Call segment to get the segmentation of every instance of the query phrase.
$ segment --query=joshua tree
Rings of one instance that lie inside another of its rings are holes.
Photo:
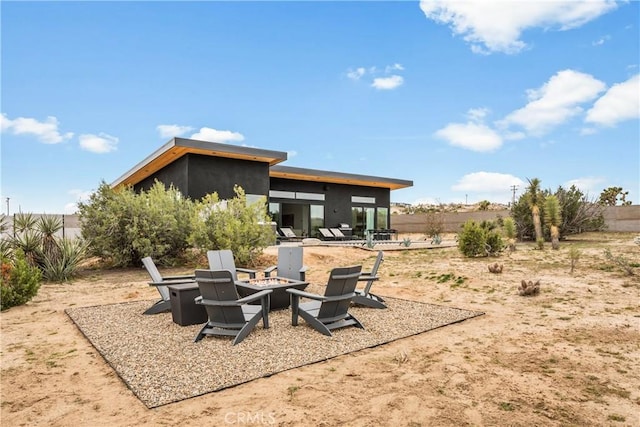
[[[537,178],[528,179],[529,185],[527,189],[527,193],[529,197],[529,205],[531,210],[535,233],[536,242],[540,242],[543,238],[542,227],[540,215],[540,207],[544,201],[544,196],[540,188],[541,181]]]
[[[550,230],[552,249],[559,249],[559,227],[562,221],[561,208],[558,199],[555,195],[549,195],[545,200],[545,219],[549,226]]]

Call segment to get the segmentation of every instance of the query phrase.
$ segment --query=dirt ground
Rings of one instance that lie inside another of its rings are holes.
[[[148,278],[144,269],[111,271],[87,270],[73,283],[43,285],[36,298],[27,304],[1,313],[1,426],[187,426],[256,425],[309,426],[640,426],[640,246],[633,241],[635,234],[585,234],[563,243],[560,250],[536,250],[532,244],[519,244],[515,252],[496,258],[464,259],[455,248],[387,250],[380,270],[381,280],[373,286],[378,294],[480,311],[486,315],[419,335],[264,378],[232,388],[149,410],[137,399],[64,313],[65,308],[158,298],[157,291],[147,285]],[[308,278],[314,283],[324,282],[331,267],[359,263],[370,269],[376,253],[358,248],[305,247],[305,262],[309,267]],[[517,294],[522,280],[540,280],[540,295],[527,297]],[[276,248],[268,248],[259,265],[264,268],[275,260]],[[577,247],[580,255],[571,273],[570,247]],[[488,265],[496,262],[503,265],[502,274],[489,273]],[[621,262],[617,263],[605,257],[606,248]],[[184,273],[185,269],[171,269],[164,273]],[[627,275],[623,267],[630,267],[636,275]]]

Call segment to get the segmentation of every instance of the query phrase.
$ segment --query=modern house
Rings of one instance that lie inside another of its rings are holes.
[[[288,158],[285,152],[260,149],[180,138],[174,138],[112,183],[113,188],[128,184],[138,191],[149,189],[156,180],[168,185],[172,185],[185,196],[195,200],[216,191],[221,199],[234,197],[234,184],[244,188],[249,203],[266,196],[270,215],[279,227],[292,227],[297,235],[315,237],[319,227],[340,227],[358,236],[364,236],[366,230],[390,228],[390,191],[413,186],[413,181],[292,167],[279,165]]]

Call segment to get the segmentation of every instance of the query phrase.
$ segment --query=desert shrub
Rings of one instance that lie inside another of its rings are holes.
[[[442,234],[444,230],[444,221],[442,213],[434,212],[427,212],[425,215],[425,233],[428,238],[433,238]]]
[[[30,213],[20,213],[15,215],[14,236],[2,242],[2,253],[5,258],[12,259],[12,250],[18,250],[23,254],[26,261],[33,267],[37,267],[41,270],[43,279],[60,282],[70,279],[76,274],[80,264],[85,255],[83,239],[72,240],[54,235],[62,229],[62,219],[56,215],[45,215],[37,217]]]
[[[160,264],[172,264],[183,255],[189,245],[188,239],[193,230],[194,203],[189,199],[184,198],[179,191],[172,186],[168,188],[157,180],[149,190],[136,193],[131,186],[115,190],[103,182],[86,203],[79,203],[80,224],[83,238],[88,242],[88,250],[91,255],[98,256],[115,266],[121,267],[139,265],[141,257],[152,256]]]
[[[237,262],[242,265],[251,265],[266,247],[275,243],[275,236],[270,225],[271,220],[266,209],[266,199],[248,205],[244,191],[240,186],[234,186],[235,197],[228,200],[220,200],[216,192],[206,196],[196,205],[197,219],[194,223],[194,229],[189,240],[195,247],[203,251],[210,250],[231,249]]]
[[[486,253],[485,248],[486,239],[485,241],[485,231],[479,224],[472,220],[469,220],[463,224],[462,232],[458,236],[458,247],[462,254],[468,257],[473,257],[487,254]]]
[[[480,224],[472,220],[469,220],[462,225],[463,229],[458,236],[458,247],[462,254],[467,257],[472,257],[494,255],[498,254],[502,250],[504,246],[501,236],[495,228],[496,224],[491,221],[484,221]]]
[[[1,260],[0,306],[0,310],[5,310],[12,307],[24,304],[33,298],[37,293],[40,286],[41,272],[37,267],[32,265],[27,261],[24,253],[20,250],[15,250],[12,260],[5,258]]]

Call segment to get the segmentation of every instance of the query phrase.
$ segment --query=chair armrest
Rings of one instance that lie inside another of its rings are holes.
[[[261,291],[243,298],[236,300],[230,300],[224,301],[205,299],[199,296],[194,299],[195,303],[203,305],[228,307],[233,306],[240,306],[247,303],[264,297],[274,291],[270,289],[266,289]]]
[[[366,274],[362,274],[358,279],[358,281],[374,281],[379,280],[379,276],[373,276]]]
[[[244,304],[260,299],[273,292],[273,290],[271,289],[265,289],[263,290],[258,292],[247,296],[240,299],[236,301],[237,303]]]
[[[264,270],[265,277],[270,277],[271,273],[278,268],[276,267],[278,266],[270,266]]]
[[[327,297],[316,294],[314,294],[303,291],[293,288],[289,288],[285,290],[292,295],[299,297],[304,297],[320,301],[324,301],[327,300]]]
[[[237,272],[248,273],[250,278],[255,278],[256,276],[257,271],[255,270],[243,268],[236,268],[236,270]]]
[[[148,282],[149,285],[154,286],[166,286],[180,284],[186,284],[195,283],[195,279],[177,279],[175,280],[164,280],[160,282]]]
[[[174,276],[163,276],[163,280],[179,280],[190,279],[194,280],[195,279],[195,275],[178,275]]]

